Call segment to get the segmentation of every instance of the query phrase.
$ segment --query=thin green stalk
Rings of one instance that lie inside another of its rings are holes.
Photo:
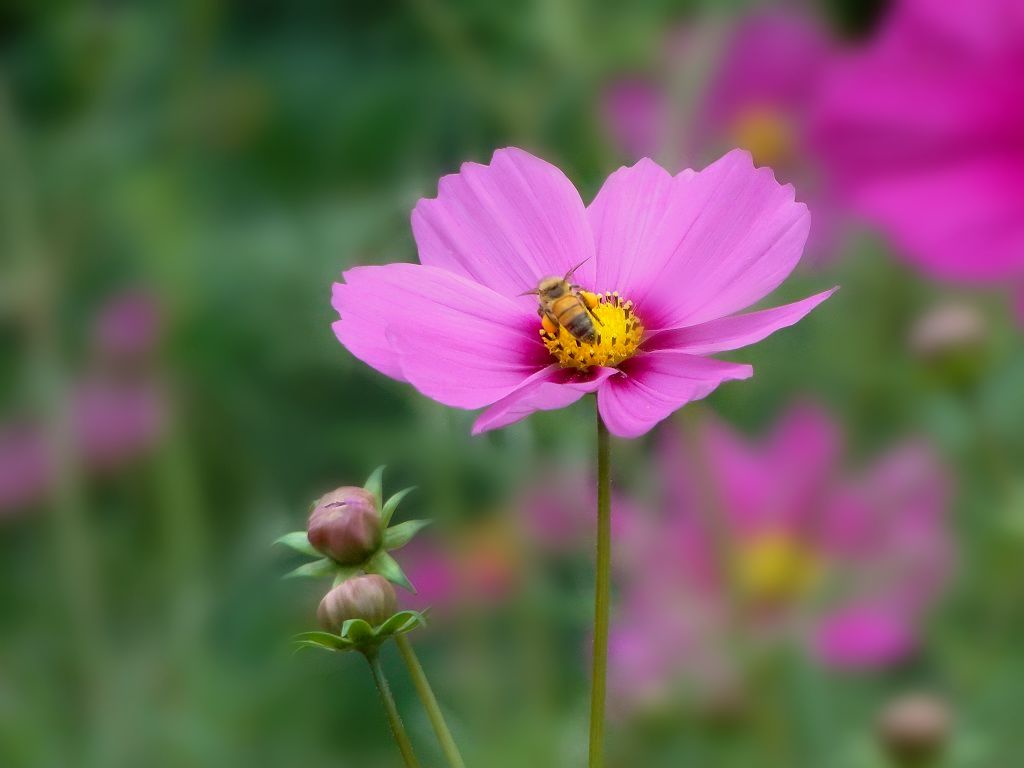
[[[449,765],[453,768],[465,768],[465,764],[451,733],[424,671],[407,637],[403,635],[397,635],[395,639],[400,653],[408,669],[422,704],[427,713],[433,728]]]
[[[380,663],[378,651],[374,650],[365,654],[378,690],[394,737],[407,768],[420,768],[419,763],[413,752],[412,745],[407,735],[394,699]]]
[[[589,752],[589,768],[601,768],[604,763],[604,732],[610,592],[610,438],[607,428],[598,411],[597,419],[598,531],[597,540],[595,606]]]

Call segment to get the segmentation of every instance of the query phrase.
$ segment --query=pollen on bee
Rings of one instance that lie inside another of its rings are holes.
[[[585,371],[595,366],[614,367],[636,354],[643,337],[644,328],[634,311],[633,302],[624,299],[616,292],[607,292],[603,294],[588,294],[590,311],[595,322],[595,337],[593,342],[582,341],[574,336],[563,326],[559,326],[555,334],[542,327],[540,331],[541,339],[551,354],[562,367]]]

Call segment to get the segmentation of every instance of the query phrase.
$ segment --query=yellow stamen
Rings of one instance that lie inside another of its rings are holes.
[[[642,340],[644,328],[635,314],[632,302],[623,300],[616,292],[602,295],[584,294],[590,301],[597,339],[591,343],[578,340],[563,327],[559,327],[555,335],[541,327],[540,331],[541,339],[552,355],[563,368],[574,368],[584,372],[594,366],[614,367],[635,354]]]
[[[776,532],[755,536],[739,545],[734,553],[734,582],[740,595],[749,601],[761,604],[776,604],[797,599],[806,594],[817,582],[821,572],[820,561],[810,549],[792,536]]]
[[[792,129],[786,117],[777,110],[766,108],[754,108],[743,113],[736,121],[732,129],[737,145],[750,151],[756,165],[761,166],[776,167],[785,163],[790,157],[793,147]]]

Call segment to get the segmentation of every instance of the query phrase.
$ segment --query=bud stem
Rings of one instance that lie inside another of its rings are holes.
[[[589,751],[589,768],[602,768],[604,761],[604,731],[610,591],[610,438],[608,429],[597,411],[597,457],[598,495],[597,516],[598,520],[596,566],[595,605]]]
[[[433,691],[421,665],[406,635],[396,635],[395,641],[411,676],[422,704],[427,713],[431,723],[448,763],[451,768],[465,768],[465,764],[445,720]]]
[[[407,735],[395,702],[382,668],[377,650],[373,650],[365,654],[378,690],[394,737],[407,768],[421,768],[413,751],[412,745]]]

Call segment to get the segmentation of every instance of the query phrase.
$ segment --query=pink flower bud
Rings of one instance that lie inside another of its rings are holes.
[[[896,698],[882,712],[878,722],[879,737],[885,750],[897,766],[915,766],[937,759],[948,740],[952,718],[949,708],[943,700],[936,696],[923,693],[917,693]]]
[[[343,565],[356,565],[365,561],[381,547],[383,536],[380,516],[373,494],[361,488],[353,487],[342,487],[325,495],[317,502],[308,522],[307,533],[310,543],[319,551]]]
[[[338,632],[345,621],[352,619],[363,619],[372,626],[380,625],[397,611],[397,599],[395,591],[390,582],[376,574],[356,576],[344,582],[331,590],[323,599],[318,608],[317,615],[320,625],[327,631]]]

